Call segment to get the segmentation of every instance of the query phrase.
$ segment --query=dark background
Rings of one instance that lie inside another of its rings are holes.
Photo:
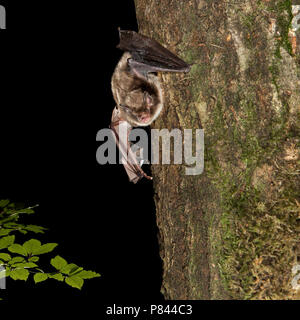
[[[56,242],[60,244],[51,255],[59,254],[68,261],[101,274],[101,278],[86,281],[81,291],[51,279],[36,286],[31,279],[26,282],[7,280],[7,289],[1,292],[6,301],[20,302],[49,301],[54,304],[60,301],[69,301],[94,305],[103,303],[132,302],[154,302],[162,299],[160,292],[162,270],[158,250],[152,189],[152,182],[145,180],[136,185],[129,183],[124,169],[119,165],[99,165],[95,160],[95,153],[100,144],[94,140],[99,129],[108,128],[114,104],[110,86],[110,80],[115,66],[122,54],[116,47],[118,43],[118,27],[138,31],[133,1],[112,1],[96,8],[83,4],[69,4],[63,7],[57,2],[22,3],[15,5],[1,0],[0,4],[5,6],[7,11],[7,30],[0,30],[1,73],[0,128],[0,198],[6,198],[29,205],[39,204],[36,215],[23,217],[22,222],[36,224],[49,228],[45,235],[28,234],[25,238],[17,233],[17,242],[22,242],[31,238],[37,238],[44,242]]]

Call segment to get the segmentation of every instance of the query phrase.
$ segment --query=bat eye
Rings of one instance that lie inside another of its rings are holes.
[[[128,113],[130,112],[130,108],[127,106],[122,104],[118,105],[120,106],[122,110]]]

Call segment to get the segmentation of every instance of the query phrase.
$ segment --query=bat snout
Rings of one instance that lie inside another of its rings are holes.
[[[143,123],[148,123],[150,121],[151,117],[149,113],[143,113],[143,114],[139,116],[139,121]]]

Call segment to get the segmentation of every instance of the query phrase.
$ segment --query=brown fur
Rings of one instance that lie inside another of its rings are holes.
[[[117,65],[113,74],[111,83],[113,95],[121,114],[122,119],[130,123],[133,127],[140,126],[148,126],[157,118],[161,111],[163,106],[163,99],[161,86],[157,76],[149,72],[147,80],[131,72],[128,66],[127,60],[131,58],[131,53],[125,52]],[[142,121],[143,118],[148,120],[146,121]]]

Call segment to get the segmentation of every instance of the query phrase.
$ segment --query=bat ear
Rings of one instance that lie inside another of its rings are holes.
[[[122,31],[120,27],[118,27],[119,40],[120,38],[121,40],[121,33]],[[118,46],[117,47],[118,49]]]
[[[153,106],[153,99],[151,95],[147,92],[145,92],[144,95],[144,101],[147,107],[148,106]]]

